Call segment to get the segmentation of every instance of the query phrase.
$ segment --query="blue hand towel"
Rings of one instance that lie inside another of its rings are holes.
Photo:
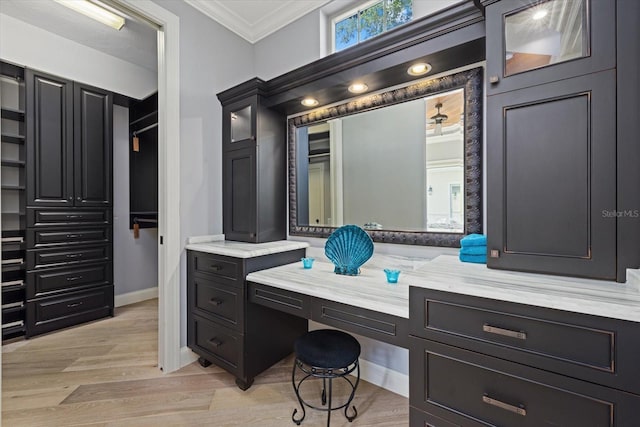
[[[466,236],[461,239],[461,247],[480,246],[486,246],[487,242],[486,237],[485,235],[477,234],[471,234]]]
[[[482,263],[486,264],[486,255],[470,255],[462,254],[462,252],[459,256],[460,261],[464,262],[477,263]]]
[[[469,255],[486,255],[487,247],[485,246],[463,246],[460,250],[460,254]]]

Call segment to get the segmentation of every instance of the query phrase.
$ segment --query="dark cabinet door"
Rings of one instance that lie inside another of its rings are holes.
[[[75,206],[109,207],[112,201],[111,171],[112,167],[112,96],[110,92],[85,85],[75,83],[74,88],[74,192]]]
[[[229,240],[237,240],[255,243],[257,231],[256,213],[257,201],[257,180],[256,176],[257,160],[257,150],[254,146],[243,149],[223,152],[223,196],[224,200],[223,217],[225,237]]]
[[[488,97],[488,160],[488,267],[609,279],[616,278],[616,127],[615,72],[610,70]]]
[[[26,70],[27,114],[27,206],[70,206],[74,205],[73,180],[73,85],[71,81],[31,70]]]

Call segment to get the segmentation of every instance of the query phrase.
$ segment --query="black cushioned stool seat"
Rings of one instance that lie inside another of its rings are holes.
[[[351,417],[348,413],[349,405],[353,399],[359,380],[359,366],[358,359],[361,350],[360,345],[356,339],[347,333],[337,330],[324,329],[308,332],[294,342],[295,360],[292,373],[292,383],[303,412],[301,419],[295,419],[297,408],[292,415],[292,420],[299,425],[306,416],[305,405],[314,409],[328,411],[327,427],[330,423],[331,411],[344,408],[344,414],[349,422],[356,418],[357,412],[354,405],[352,408],[354,413]],[[300,395],[300,387],[306,379],[313,378],[322,378],[323,384],[321,399],[322,405],[327,407],[316,407],[304,401]],[[346,403],[335,407],[332,406],[332,381],[336,378],[342,378],[351,385],[351,393]],[[346,376],[357,369],[357,374],[355,384]],[[296,370],[301,371],[306,375],[296,383]]]

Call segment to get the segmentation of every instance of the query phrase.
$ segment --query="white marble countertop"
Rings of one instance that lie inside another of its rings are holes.
[[[456,256],[443,255],[436,258],[418,270],[406,272],[405,279],[413,286],[531,305],[580,313],[631,321],[640,322],[640,287],[635,280],[624,283],[597,280],[490,269],[483,264],[461,263]]]
[[[223,240],[225,236],[221,235],[217,236],[207,236],[190,238],[185,249],[238,258],[251,258],[294,250],[307,248],[309,244],[305,242],[291,241],[278,241],[263,243],[249,243]]]
[[[398,284],[390,284],[386,282],[385,274],[381,269],[362,267],[360,276],[349,276],[334,274],[334,264],[316,259],[312,269],[303,269],[301,262],[272,268],[251,273],[247,277],[247,281],[253,282],[333,301],[393,315],[405,318],[409,317],[408,297],[409,293],[408,282],[403,277],[401,272]]]

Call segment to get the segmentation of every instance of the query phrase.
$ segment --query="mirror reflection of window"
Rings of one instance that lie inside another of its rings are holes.
[[[586,13],[585,0],[549,0],[524,9],[505,17],[505,76],[522,72],[577,58],[588,56],[588,37],[586,27],[587,18]]]

